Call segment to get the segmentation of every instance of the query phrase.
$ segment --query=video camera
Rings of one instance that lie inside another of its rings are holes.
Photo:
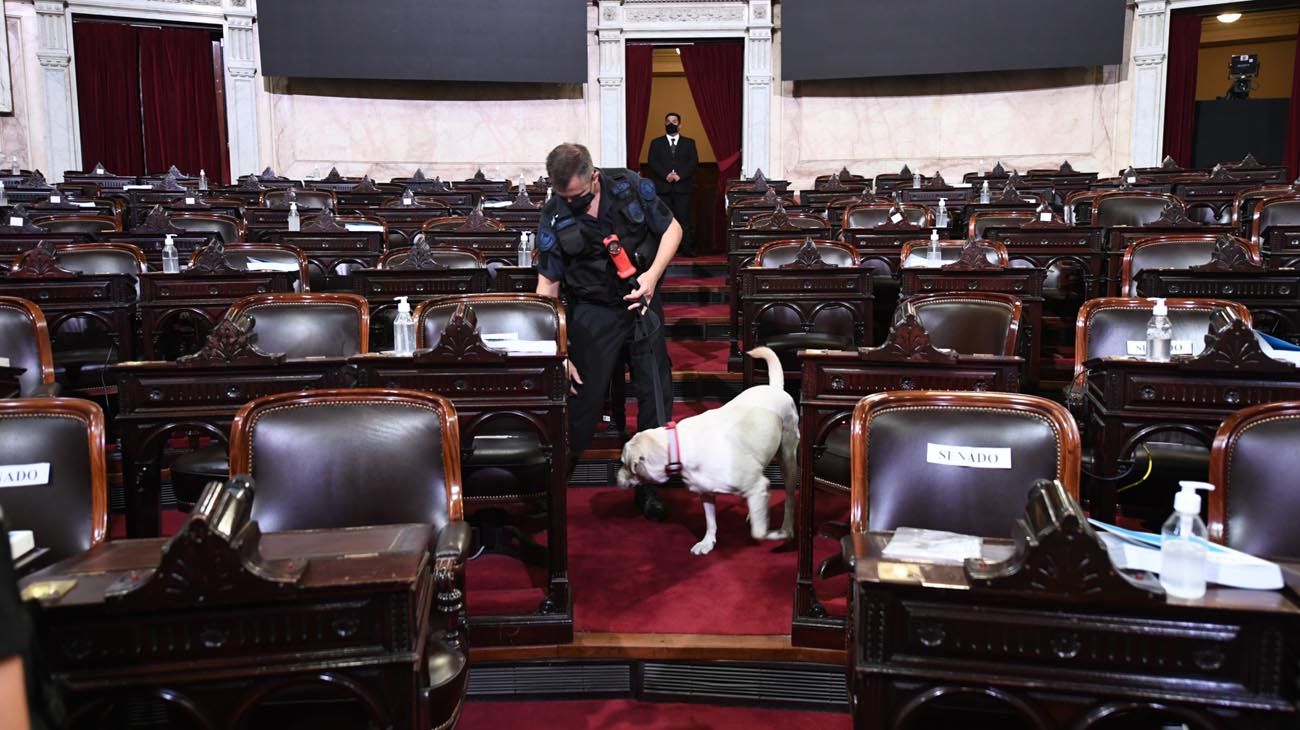
[[[1253,80],[1258,76],[1260,68],[1259,59],[1256,54],[1241,54],[1231,56],[1229,60],[1229,76],[1233,84],[1222,99],[1248,99],[1253,87]]]

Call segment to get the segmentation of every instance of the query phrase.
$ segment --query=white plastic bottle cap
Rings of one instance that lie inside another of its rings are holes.
[[[1195,490],[1213,491],[1215,488],[1213,484],[1205,482],[1185,480],[1179,482],[1180,491],[1176,493],[1174,501],[1175,511],[1186,514],[1200,514],[1202,498]]]
[[[937,229],[931,231],[930,240],[933,242],[939,242],[939,237]]]
[[[1168,307],[1164,298],[1155,298],[1154,301],[1155,302],[1152,308],[1152,316],[1168,316]]]
[[[398,314],[410,313],[411,311],[410,305],[408,300],[408,296],[400,296],[394,298],[398,303]]]

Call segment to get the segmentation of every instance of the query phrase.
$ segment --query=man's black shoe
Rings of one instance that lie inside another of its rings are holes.
[[[655,486],[646,484],[638,484],[635,488],[635,497],[636,505],[647,519],[658,522],[664,521],[666,517],[666,507],[661,499]]]

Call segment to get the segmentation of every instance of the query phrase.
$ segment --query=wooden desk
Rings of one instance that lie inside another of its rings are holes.
[[[889,533],[858,533],[845,540],[845,549],[856,556],[848,635],[851,705],[858,730],[906,727],[945,702],[981,700],[1014,718],[1005,726],[990,718],[978,727],[1022,727],[1046,730],[1128,727],[1157,728],[1163,723],[1124,714],[1164,709],[1163,719],[1197,728],[1264,730],[1295,726],[1297,627],[1300,612],[1294,591],[1247,591],[1213,587],[1199,600],[1167,599],[1162,592],[1151,592],[1116,573],[1096,539],[1076,526],[1083,512],[1075,512],[1055,528],[1024,518],[1037,543],[1023,543],[1007,562],[997,562],[1017,549],[1007,541],[985,541],[984,558],[964,566],[891,561],[882,557]],[[942,722],[958,722],[950,703]]]
[[[1137,295],[1144,297],[1208,298],[1237,301],[1250,308],[1255,329],[1300,344],[1300,269],[1280,269],[1262,270],[1256,267],[1250,269],[1221,271],[1186,269],[1144,269],[1137,275]]]
[[[197,433],[228,444],[229,426],[240,406],[264,395],[301,390],[352,387],[353,381],[344,358],[315,358],[296,360],[268,357],[249,350],[247,332],[242,333],[227,319],[213,329],[204,348],[190,358],[177,361],[122,362],[116,366],[119,411],[117,422],[121,437],[127,532],[130,537],[151,537],[160,534],[160,473],[162,450],[175,432]]]
[[[81,274],[59,268],[52,255],[53,249],[47,245],[48,253],[38,256],[36,252],[24,259],[22,267],[10,271],[7,277],[0,277],[0,295],[20,297],[36,304],[45,316],[54,350],[56,364],[64,364],[60,357],[59,334],[64,324],[74,320],[88,320],[96,324],[88,329],[98,328],[110,338],[116,350],[115,360],[131,360],[137,351],[134,324],[137,295],[135,278],[126,274]],[[101,355],[96,364],[104,364]]]
[[[172,359],[198,350],[211,327],[222,319],[230,305],[239,298],[254,294],[293,291],[298,272],[265,272],[220,270],[197,265],[179,273],[146,272],[139,277],[140,295],[137,307],[141,340],[141,360]],[[177,343],[171,352],[159,340],[177,324],[181,328],[192,328],[191,338],[185,343]]]
[[[833,430],[848,428],[853,409],[860,399],[870,394],[894,390],[950,390],[1019,392],[1023,361],[1020,357],[970,356],[935,350],[916,317],[909,317],[895,327],[883,346],[876,348],[862,348],[855,352],[808,350],[799,352],[803,367],[800,404],[799,488],[795,535],[799,550],[792,635],[793,645],[842,648],[844,624],[840,617],[830,616],[816,598],[813,586],[813,540],[818,527],[813,524],[816,497],[819,492],[844,494],[850,486],[817,479],[814,466]]]
[[[297,247],[307,257],[314,281],[310,287],[314,291],[351,291],[347,275],[337,272],[340,265],[349,265],[356,268],[375,268],[387,248],[383,230],[350,231],[345,225],[337,223],[325,216],[320,216],[304,225],[300,232],[275,231],[268,234],[268,241]],[[320,282],[314,280],[319,275]]]
[[[1271,226],[1261,232],[1261,242],[1266,264],[1271,267],[1293,267],[1300,266],[1300,224],[1291,226]]]
[[[1006,245],[1011,261],[1027,261],[1040,268],[1076,268],[1083,272],[1083,285],[1082,298],[1075,302],[1076,306],[1089,299],[1102,296],[1105,290],[1105,259],[1102,252],[1103,232],[1101,228],[1068,226],[1056,223],[1030,223],[1020,227],[989,227],[984,230],[984,237]]]
[[[1188,234],[1204,234],[1212,239],[1221,234],[1232,233],[1232,227],[1227,225],[1201,225],[1179,215],[1166,221],[1154,223],[1148,226],[1119,226],[1105,229],[1106,241],[1105,245],[1106,267],[1104,296],[1127,296],[1122,290],[1123,264],[1124,255],[1130,245],[1140,239],[1163,235]]]
[[[332,687],[366,707],[373,727],[430,728],[430,668],[425,665],[441,635],[434,623],[443,620],[430,612],[437,591],[428,548],[435,531],[430,525],[401,525],[254,535],[252,550],[231,547],[221,535],[191,520],[175,539],[119,540],[107,542],[25,578],[19,585],[33,591],[54,581],[76,582],[64,596],[43,601],[45,624],[39,638],[54,678],[66,689],[71,727],[106,727],[124,719],[128,703],[137,698],[159,699],[168,710],[204,728],[243,728],[263,703],[287,687]]]
[[[1261,352],[1250,327],[1237,321],[1216,335],[1207,336],[1207,349],[1197,357],[1178,356],[1172,362],[1154,362],[1139,358],[1108,358],[1088,360],[1084,365],[1087,371],[1081,428],[1091,449],[1098,478],[1090,487],[1090,514],[1105,521],[1113,521],[1116,511],[1116,480],[1125,470],[1125,465],[1141,442],[1161,432],[1174,432],[1194,438],[1209,449],[1218,427],[1227,416],[1247,406],[1276,401],[1300,399],[1300,370],[1289,363],[1273,360]]]

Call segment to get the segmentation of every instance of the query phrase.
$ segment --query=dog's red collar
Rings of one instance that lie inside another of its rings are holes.
[[[680,457],[681,450],[678,436],[677,425],[675,421],[669,421],[665,426],[669,436],[667,441],[668,455],[668,462],[665,470],[667,477],[672,478],[680,477],[682,473],[683,469]]]

